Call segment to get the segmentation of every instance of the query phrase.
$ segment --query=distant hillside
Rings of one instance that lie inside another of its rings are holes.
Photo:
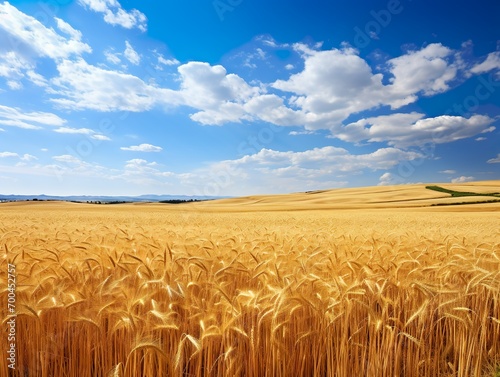
[[[229,197],[201,196],[171,195],[156,195],[126,196],[51,196],[41,194],[43,195],[0,195],[0,201],[11,201],[36,200],[53,200],[64,201],[87,202],[149,202],[172,201],[207,200],[220,199]]]
[[[500,180],[492,181],[473,182],[460,184],[442,183],[431,185],[419,184],[392,186],[380,186],[311,191],[279,195],[258,195],[234,198],[207,202],[197,203],[196,208],[214,211],[279,211],[302,210],[337,210],[399,208],[417,208],[446,206],[447,210],[454,210],[458,205],[463,212],[465,206],[471,211],[478,206],[487,206],[495,210],[500,210]]]

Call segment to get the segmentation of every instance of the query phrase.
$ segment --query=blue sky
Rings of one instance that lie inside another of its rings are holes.
[[[292,192],[342,187],[427,182],[459,182],[500,179],[500,25],[500,2],[468,1],[387,0],[383,1],[185,0],[181,1],[69,0],[0,1],[0,194],[103,195],[177,194],[194,195],[242,195]]]

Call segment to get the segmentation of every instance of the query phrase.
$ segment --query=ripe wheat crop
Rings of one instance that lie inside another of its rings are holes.
[[[17,265],[17,370],[13,375],[1,362],[0,377],[15,376],[45,377],[224,376],[495,376],[500,360],[500,234],[498,214],[426,212],[358,211],[221,213],[154,206],[130,206],[107,208],[61,204],[5,207],[0,215],[1,287],[2,304],[6,302],[5,276],[8,262]]]

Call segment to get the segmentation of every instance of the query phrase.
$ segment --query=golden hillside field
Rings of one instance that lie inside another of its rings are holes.
[[[3,327],[7,331],[7,263],[14,264],[17,276],[16,299],[16,370],[11,372],[4,361],[0,365],[0,377],[191,376],[500,376],[500,203],[435,206],[429,204],[490,200],[489,196],[452,198],[447,194],[425,189],[422,185],[337,190],[275,196],[259,196],[181,205],[155,204],[99,205],[52,202],[0,203],[1,294]],[[465,190],[480,193],[500,192],[500,181],[469,184]],[[463,185],[440,185],[459,191]],[[6,331],[2,332],[2,345],[8,344]]]

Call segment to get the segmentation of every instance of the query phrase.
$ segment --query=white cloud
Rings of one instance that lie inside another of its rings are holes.
[[[500,69],[500,51],[489,53],[486,59],[481,63],[476,65],[470,70],[472,73],[479,74],[486,72],[488,72],[495,69]]]
[[[136,76],[105,69],[88,64],[85,60],[80,58],[75,61],[65,60],[58,65],[59,76],[51,81],[55,86],[53,94],[60,96],[50,100],[62,107],[77,110],[90,109],[100,111],[146,111],[159,104],[166,106],[181,103],[180,95],[173,90],[160,88],[147,84]]]
[[[70,39],[65,38],[56,33],[52,28],[47,28],[36,19],[21,12],[7,2],[3,2],[0,6],[0,27],[10,38],[12,42],[11,49],[22,49],[24,54],[30,56],[48,57],[54,59],[61,59],[76,55],[80,55],[85,52],[89,53],[92,51],[89,45],[80,41],[81,34],[72,28],[68,24],[61,20],[57,22],[61,31],[70,34]]]
[[[32,70],[28,70],[26,73],[27,76],[31,82],[38,86],[43,87],[47,86],[47,80],[41,75]]]
[[[293,93],[295,96],[291,102],[295,106],[309,115],[306,125],[308,129],[328,128],[333,125],[339,123],[353,113],[354,113],[380,105],[379,96],[383,91],[382,74],[373,75],[368,64],[350,49],[342,50],[314,51],[300,44],[296,49],[305,50],[304,59],[305,68],[301,72],[291,75],[288,80],[279,80],[272,84],[274,88],[284,91]]]
[[[97,133],[93,130],[86,128],[79,128],[63,127],[59,127],[61,128],[54,129],[54,132],[68,134],[77,134],[88,135],[90,138],[98,140],[110,140],[110,138],[104,135],[99,134]]]
[[[437,93],[443,92],[449,89],[448,82],[454,79],[457,73],[457,67],[448,60],[453,54],[452,50],[438,43],[433,43],[418,51],[411,51],[404,55],[390,60],[388,62],[390,70],[394,77],[390,80],[392,84],[389,90],[395,93],[405,102],[405,98],[413,96],[422,91],[426,95],[431,95]]]
[[[61,178],[66,175],[72,176],[76,176],[80,178],[89,177],[95,178],[110,179],[117,173],[117,170],[104,167],[96,163],[88,162],[72,155],[67,154],[55,156],[51,158],[57,162],[55,164],[47,165],[42,165],[38,164],[33,167],[37,170],[37,174],[48,175]]]
[[[29,66],[31,67],[30,63],[28,62],[18,54],[13,51],[7,52],[0,52],[0,76],[4,77],[8,79],[19,79],[24,77],[24,70]]]
[[[79,31],[75,29],[69,24],[63,20],[56,17],[55,19],[57,24],[58,29],[64,33],[70,36],[72,40],[80,41],[82,37],[82,33]]]
[[[67,175],[83,179],[87,177],[97,177],[111,181],[123,181],[143,186],[161,188],[175,186],[183,189],[183,193],[199,195],[240,195],[260,193],[269,193],[303,191],[341,187],[349,183],[342,179],[347,173],[361,173],[365,171],[387,170],[406,160],[410,160],[423,157],[416,152],[407,152],[393,148],[380,149],[372,153],[354,155],[342,148],[326,147],[297,152],[291,151],[283,152],[264,148],[259,152],[247,155],[239,159],[220,161],[189,172],[177,173],[162,170],[158,163],[139,158],[128,160],[122,169],[112,169],[93,163],[84,161],[77,157],[69,154],[53,156],[54,163],[49,165],[31,164],[10,169],[1,166],[0,172],[12,172],[28,174],[45,175],[54,177]],[[13,157],[20,158],[16,153]]]
[[[19,158],[23,161],[27,161],[29,162],[32,161],[37,160],[39,159],[35,156],[29,154],[25,154],[21,157]]]
[[[475,178],[471,176],[461,176],[456,178],[455,178],[451,180],[451,183],[461,183],[470,182],[475,180]]]
[[[76,110],[119,111],[147,111],[157,106],[170,107],[185,105],[198,110],[190,118],[202,124],[222,124],[230,121],[235,122],[253,117],[244,109],[244,104],[260,92],[260,88],[250,86],[238,75],[227,73],[223,66],[212,66],[207,63],[191,62],[178,67],[180,90],[161,88],[153,84],[146,83],[136,76],[99,67],[89,64],[81,57],[74,60],[66,59],[60,62],[57,67],[60,75],[51,80],[52,87],[50,93],[53,97],[49,100],[64,108]],[[108,57],[113,62],[113,58],[108,52]]]
[[[290,64],[286,64],[288,65],[285,65],[285,68],[286,70],[290,70],[294,69],[294,65]]]
[[[100,134],[94,134],[90,137],[96,140],[105,141],[110,141],[111,139],[107,136]]]
[[[132,64],[137,65],[139,64],[141,59],[139,55],[134,49],[128,41],[126,41],[125,44],[126,44],[126,48],[124,52],[124,54],[125,58],[131,62]]]
[[[166,59],[163,55],[159,54],[158,55],[158,64],[161,65],[169,66],[181,64],[180,63],[177,59]]]
[[[126,161],[126,163],[125,168],[129,170],[139,170],[143,172],[147,171],[154,172],[158,170],[154,167],[158,165],[156,162],[148,162],[147,160],[141,159],[133,159]]]
[[[170,106],[182,103],[180,94],[174,91],[147,84],[135,76],[96,67],[87,63],[81,56],[84,52],[92,52],[91,47],[81,41],[81,33],[62,20],[56,20],[59,29],[65,36],[59,35],[54,29],[45,27],[36,19],[21,12],[8,3],[0,4],[0,30],[4,29],[16,50],[4,52],[0,47],[0,76],[7,77],[12,88],[18,88],[20,79],[26,76],[36,85],[43,86],[51,85],[45,90],[51,96],[50,100],[62,107],[75,110],[91,109],[101,111],[146,111],[157,105]],[[53,58],[60,75],[49,81],[34,71],[36,58]],[[90,0],[91,6],[98,9],[101,5],[115,7],[120,6],[115,0]],[[120,57],[108,51],[107,60],[116,63]],[[130,48],[127,57],[137,64],[137,57]]]
[[[456,77],[457,69],[453,61],[453,51],[440,44],[432,44],[418,51],[411,51],[387,62],[390,76],[388,85],[383,84],[384,76],[380,73],[374,74],[366,61],[357,55],[357,51],[351,48],[317,51],[303,44],[295,44],[295,49],[301,53],[304,59],[304,70],[290,76],[289,80],[278,80],[272,84],[274,88],[294,94],[291,103],[306,114],[306,129],[327,129],[337,126],[350,115],[376,108],[383,105],[388,105],[395,109],[414,102],[418,99],[418,95],[432,95],[449,89],[448,83]]]
[[[116,65],[120,63],[121,63],[120,55],[122,54],[118,53],[115,53],[109,50],[107,51],[105,51],[104,54],[106,58],[107,61],[111,63]]]
[[[423,118],[424,114],[413,112],[408,114],[402,113],[397,113],[385,116],[362,119],[342,127],[338,127],[331,132],[333,136],[345,141],[358,142],[366,140],[372,142],[387,142],[391,145],[400,147],[419,146],[429,143],[441,144],[471,137],[479,134],[493,131],[496,127],[490,126],[495,119],[481,115],[474,115],[469,118],[458,116],[449,116],[445,115],[432,118]]]
[[[68,36],[61,36],[52,28],[48,28],[34,18],[21,12],[6,1],[0,7],[0,31],[10,43],[5,43],[0,46],[0,76],[6,77],[8,86],[13,90],[22,88],[21,80],[26,78],[36,85],[42,87],[47,86],[47,80],[41,75],[35,71],[37,58],[50,58],[57,62],[73,56],[79,56],[84,53],[93,51],[89,45],[81,41],[82,36],[81,32],[76,30],[63,20],[55,18],[58,29]]]
[[[163,55],[156,50],[151,51],[157,59],[157,63],[154,65],[154,69],[158,71],[163,71],[167,65],[167,67],[174,66],[178,66],[180,63],[177,59],[173,58],[168,59]]]
[[[123,147],[119,149],[126,151],[145,152],[159,152],[163,150],[161,147],[156,146],[149,144],[141,144],[137,146]]]
[[[383,148],[371,153],[362,155],[352,155],[346,149],[329,146],[300,152],[291,152],[293,151],[282,152],[269,149],[263,149],[257,153],[245,156],[239,159],[230,161],[231,165],[238,166],[268,167],[281,168],[292,166],[296,166],[304,168],[314,168],[310,165],[316,165],[331,172],[352,172],[367,169],[377,170],[382,169],[387,169],[396,165],[401,161],[407,160],[411,160],[422,157],[420,153],[403,151],[396,148]]]
[[[197,62],[190,62],[178,67],[181,81],[181,89],[179,93],[182,97],[185,105],[201,110],[201,111],[192,115],[192,119],[203,124],[213,124],[218,125],[228,122],[236,122],[243,118],[247,117],[243,104],[259,92],[259,88],[252,87],[245,82],[242,78],[234,74],[228,74],[225,68],[219,65],[212,66],[207,63]]]
[[[474,140],[478,141],[481,141],[488,140],[484,137],[479,137]]]
[[[103,13],[105,22],[114,26],[119,25],[127,29],[137,28],[143,32],[147,30],[147,18],[143,13],[135,9],[129,11],[125,11],[117,0],[78,0],[78,3],[95,12]]]
[[[30,112],[24,113],[19,109],[0,105],[0,124],[27,129],[42,129],[41,125],[58,126],[64,125],[67,121],[52,113],[42,112]]]
[[[498,157],[493,158],[488,160],[487,163],[500,163],[500,153],[496,156]]]
[[[19,155],[18,153],[10,152],[0,152],[0,158],[10,158],[8,157],[18,158],[22,161],[28,161],[26,162],[37,160],[39,159],[35,156],[29,154]]]
[[[274,94],[262,94],[264,95],[257,96],[251,99],[244,105],[244,109],[255,117],[270,123],[283,126],[295,126],[302,125],[306,120],[306,115],[302,112],[291,109],[285,105],[283,99]]]
[[[382,186],[386,185],[390,185],[394,184],[394,181],[395,179],[392,173],[386,172],[379,178],[379,185]]]
[[[7,83],[8,87],[12,90],[19,90],[23,88],[23,85],[18,81],[8,80]]]
[[[57,161],[60,162],[76,164],[81,164],[82,162],[83,161],[74,156],[70,155],[60,155],[58,156],[53,156],[52,158]]]
[[[237,195],[261,193],[286,192],[302,191],[314,189],[325,189],[343,186],[347,184],[342,178],[347,173],[358,174],[367,170],[372,171],[389,169],[404,161],[424,157],[418,153],[407,152],[394,148],[383,148],[372,153],[355,155],[345,149],[330,146],[298,152],[290,151],[283,152],[270,149],[263,149],[256,153],[247,155],[235,160],[227,160],[214,163],[205,168],[194,171],[182,181],[184,185],[190,187],[197,187],[198,194],[218,195],[222,192]],[[247,182],[252,189],[245,191],[244,187]]]
[[[345,186],[347,182],[339,178],[343,176],[348,172],[355,173],[360,173],[366,170],[374,170],[389,169],[402,161],[423,157],[418,153],[402,151],[394,148],[384,148],[369,154],[353,155],[343,148],[326,147],[298,152],[289,151],[283,152],[267,149],[233,160],[228,160],[216,162],[190,172],[176,173],[161,170],[157,163],[138,158],[126,161],[125,170],[115,175],[116,179],[123,179],[129,182],[154,185],[174,184],[184,188],[185,192],[197,195],[240,195],[260,193],[287,192],[323,189]]]
[[[0,51],[0,77],[3,77],[7,79],[7,85],[14,90],[22,88],[21,80],[26,78],[34,84],[38,86],[46,86],[47,82],[42,76],[34,71],[35,66],[33,62],[26,58],[16,51],[10,51],[4,52]]]
[[[448,174],[448,175],[452,174],[456,174],[456,171],[454,170],[445,170],[443,171],[439,171],[439,173]]]
[[[18,157],[20,156],[16,153],[10,152],[0,152],[0,158],[14,157]]]
[[[303,131],[293,131],[289,132],[289,135],[293,136],[306,135],[316,134],[316,132],[312,131],[305,130]]]

